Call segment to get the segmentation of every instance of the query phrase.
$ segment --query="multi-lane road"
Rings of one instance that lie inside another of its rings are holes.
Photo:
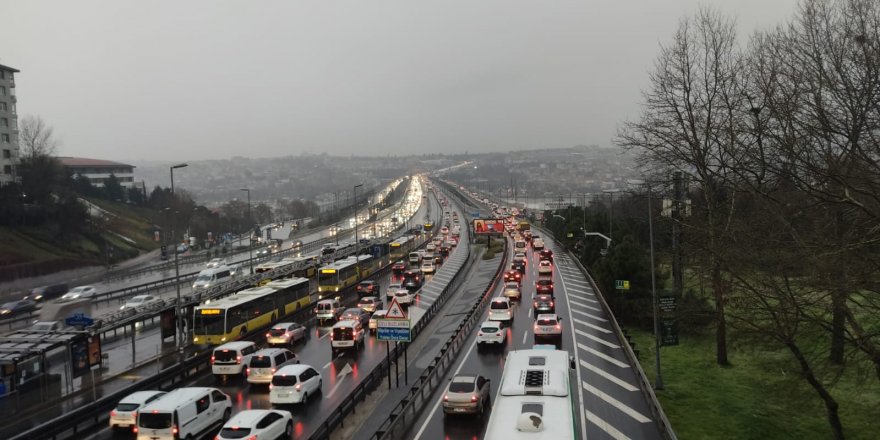
[[[302,363],[312,366],[322,374],[323,382],[322,393],[318,399],[310,399],[308,404],[283,407],[290,410],[294,418],[294,438],[307,438],[360,382],[374,368],[386,357],[386,345],[377,341],[375,335],[369,336],[363,349],[355,354],[343,354],[332,358],[328,334],[333,324],[319,326],[311,320],[307,339],[292,347]],[[251,386],[240,380],[218,381],[207,374],[191,382],[186,386],[214,386],[233,397],[233,413],[247,409],[272,408],[267,386]],[[419,295],[409,310],[410,321],[415,324],[437,298],[429,294]],[[446,283],[450,276],[441,271],[434,275],[428,275],[422,290],[430,290],[432,283]],[[384,272],[377,278],[383,300],[391,275]],[[438,221],[442,209],[433,197],[429,197],[433,214],[438,216],[433,220]],[[344,302],[351,306],[356,302],[357,294],[350,289],[344,295]],[[108,428],[90,437],[96,439],[113,438],[113,433]],[[455,248],[446,261],[456,257],[468,244],[464,243]],[[416,215],[417,219],[425,210],[424,205]]]

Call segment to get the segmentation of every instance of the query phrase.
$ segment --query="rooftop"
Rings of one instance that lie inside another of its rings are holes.
[[[134,166],[118,162],[96,159],[72,157],[60,157],[56,158],[61,162],[62,165],[70,167],[127,167],[134,168]]]
[[[0,70],[10,71],[16,73],[20,72],[19,71],[19,70],[0,64]]]

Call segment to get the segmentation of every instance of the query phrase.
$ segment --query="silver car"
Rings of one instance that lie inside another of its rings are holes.
[[[451,379],[450,383],[443,398],[443,404],[444,414],[474,414],[483,415],[490,402],[490,380],[482,376],[470,375],[457,375]]]
[[[515,282],[509,282],[504,285],[503,295],[508,298],[515,299],[519,300],[522,296],[521,289],[519,283]]]
[[[298,323],[286,322],[282,322],[274,325],[266,334],[267,344],[272,345],[291,345],[305,338],[306,334],[306,328]]]

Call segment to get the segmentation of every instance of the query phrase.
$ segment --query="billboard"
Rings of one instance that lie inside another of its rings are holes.
[[[473,227],[476,234],[480,235],[497,234],[501,234],[505,231],[503,219],[475,219],[473,222]]]

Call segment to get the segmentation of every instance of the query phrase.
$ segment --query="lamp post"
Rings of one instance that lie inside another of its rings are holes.
[[[357,189],[363,186],[363,184],[358,184],[353,187],[354,209],[355,230],[356,252],[355,256],[359,255],[359,244],[360,244],[358,236],[358,220],[357,216],[358,212],[357,197]]]
[[[613,189],[602,190],[604,193],[608,193],[610,196],[609,221],[609,237],[613,237],[613,195],[621,190],[613,188]]]
[[[251,221],[251,210],[250,189],[246,188],[239,189],[247,193],[248,206],[247,217],[247,228],[250,232],[249,237],[249,262],[250,274],[253,274],[253,258],[252,254],[253,246],[253,233]]]
[[[649,184],[648,189],[648,207],[649,229],[651,276],[652,303],[655,339],[655,358],[656,376],[655,389],[660,390],[664,388],[662,379],[660,361],[660,338],[658,300],[655,282],[654,255],[653,226],[653,219],[651,197],[651,188]]]
[[[182,356],[182,345],[184,334],[181,309],[180,279],[178,257],[178,248],[176,242],[174,231],[174,220],[172,216],[171,227],[171,238],[174,255],[175,275],[176,297],[176,303],[175,310],[177,318],[177,329],[176,346],[178,351]],[[185,163],[181,163],[170,167],[170,175],[172,195],[172,205],[176,201],[175,197],[174,182],[174,170],[189,166]]]

